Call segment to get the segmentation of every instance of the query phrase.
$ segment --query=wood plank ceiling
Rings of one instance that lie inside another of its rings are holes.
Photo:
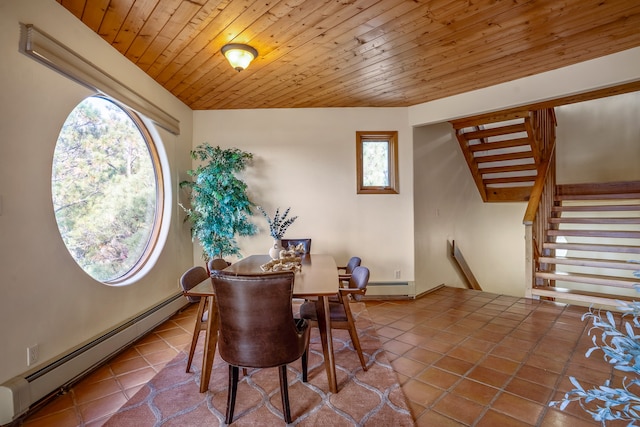
[[[193,109],[288,108],[319,107],[392,107],[413,105],[505,82],[635,47],[640,45],[640,0],[244,0],[56,0],[141,69]],[[249,44],[258,50],[259,56],[246,70],[239,72],[232,69],[220,52],[223,45],[234,42]]]

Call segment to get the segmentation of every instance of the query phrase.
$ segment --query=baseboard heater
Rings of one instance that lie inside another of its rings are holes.
[[[403,282],[399,281],[397,282],[369,282],[367,286],[367,291],[364,299],[393,299],[404,298],[411,299],[415,298],[415,282]]]
[[[105,362],[126,347],[169,318],[188,303],[181,293],[171,297],[123,324],[34,372],[30,372],[22,376],[18,376],[0,385],[0,425],[4,425],[12,422],[25,413],[29,408],[40,400],[60,390],[65,388]]]

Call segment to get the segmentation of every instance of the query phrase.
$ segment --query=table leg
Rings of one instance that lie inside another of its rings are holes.
[[[208,389],[217,343],[218,331],[218,323],[217,306],[215,300],[215,296],[209,296],[208,299],[209,303],[208,312],[207,326],[205,338],[203,359],[201,377],[200,392],[204,394]]]
[[[336,393],[338,392],[336,372],[331,330],[331,323],[328,296],[321,296],[323,297],[318,297],[317,312],[318,325],[321,338],[329,388],[331,392]]]

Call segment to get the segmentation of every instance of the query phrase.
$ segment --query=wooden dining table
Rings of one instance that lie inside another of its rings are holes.
[[[337,294],[339,286],[338,273],[336,262],[332,256],[323,254],[307,254],[302,257],[301,270],[295,273],[293,294],[294,298],[316,298],[320,302],[316,305],[319,331],[322,345],[329,388],[334,393],[338,392],[329,310],[329,304],[328,297]],[[187,296],[202,297],[201,304],[207,304],[209,312],[208,316],[201,375],[200,392],[207,392],[217,343],[218,320],[216,303],[212,280],[207,279],[186,292]],[[261,266],[272,259],[267,255],[251,255],[230,265],[224,270],[240,275],[262,273]]]

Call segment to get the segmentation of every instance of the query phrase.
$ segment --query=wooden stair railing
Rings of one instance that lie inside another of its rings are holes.
[[[532,266],[531,295],[535,296],[614,307],[622,300],[639,299],[635,288],[640,282],[632,273],[640,269],[640,264],[630,261],[640,259],[640,181],[561,185],[556,186],[551,213],[548,219],[540,256]],[[563,256],[556,256],[560,250],[568,252]],[[559,241],[558,237],[563,237],[565,241]],[[560,281],[563,287],[557,286]]]
[[[534,111],[523,110],[456,120],[451,122],[455,130],[461,148],[483,201],[492,202],[527,201],[548,147],[548,141],[555,138],[555,116],[553,108]]]
[[[532,290],[536,283],[536,272],[545,267],[541,262],[543,253],[546,249],[546,255],[554,255],[552,248],[543,248],[546,240],[546,230],[552,215],[555,197],[556,179],[556,167],[555,138],[547,144],[545,160],[541,164],[536,181],[534,184],[523,220],[525,227],[525,236],[526,246],[525,250],[526,266],[526,277],[525,296],[532,298]],[[552,263],[549,268],[554,268]]]
[[[463,274],[469,289],[478,290],[483,291],[479,283],[475,277],[471,269],[467,263],[461,251],[453,240],[449,245],[451,254]]]

